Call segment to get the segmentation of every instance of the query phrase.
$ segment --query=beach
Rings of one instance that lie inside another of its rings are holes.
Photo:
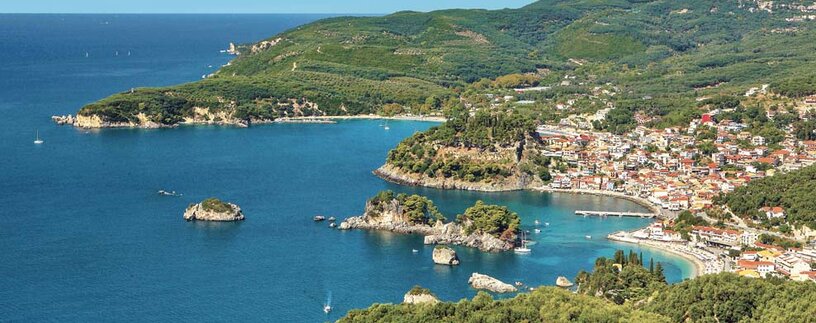
[[[693,264],[693,270],[689,278],[694,278],[706,273],[706,263],[696,256],[686,251],[688,247],[673,243],[639,239],[629,236],[629,232],[617,232],[607,236],[608,239],[614,241],[635,244],[675,255],[688,261]]]

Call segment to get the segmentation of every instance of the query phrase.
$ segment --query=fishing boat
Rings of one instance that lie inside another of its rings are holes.
[[[534,229],[534,232],[537,233],[541,233],[541,230],[539,229]]]
[[[521,242],[521,246],[516,248],[514,248],[514,252],[518,254],[527,254],[531,252],[531,250],[527,247],[527,243],[525,239],[524,238],[524,232],[522,232]]]
[[[43,144],[44,142],[39,136],[38,129],[36,132],[36,138],[34,142],[34,144]]]

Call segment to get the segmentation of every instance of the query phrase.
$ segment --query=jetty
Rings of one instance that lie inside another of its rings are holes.
[[[654,213],[646,213],[628,212],[606,211],[594,211],[580,210],[576,210],[575,213],[576,215],[589,216],[596,216],[607,217],[611,216],[626,217],[654,218],[658,215]]]

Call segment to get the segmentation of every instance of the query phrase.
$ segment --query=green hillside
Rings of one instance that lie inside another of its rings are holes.
[[[471,82],[513,73],[547,73],[552,83],[566,75],[576,76],[586,87],[610,82],[623,89],[615,99],[624,103],[647,95],[680,106],[693,106],[695,97],[714,93],[737,94],[749,87],[769,82],[778,93],[800,96],[816,91],[816,34],[813,21],[785,21],[804,14],[794,5],[806,2],[789,0],[774,3],[773,13],[758,9],[754,2],[738,1],[542,0],[519,9],[495,10],[446,10],[427,13],[401,12],[381,17],[347,17],[326,19],[281,33],[259,43],[240,46],[241,55],[207,79],[174,87],[137,89],[134,93],[119,93],[81,108],[80,115],[96,115],[107,121],[136,122],[141,111],[152,121],[172,125],[192,116],[194,107],[223,111],[237,119],[267,119],[296,115],[344,115],[379,112],[388,103],[399,104],[405,112],[422,113],[441,109],[447,98],[455,98]]]

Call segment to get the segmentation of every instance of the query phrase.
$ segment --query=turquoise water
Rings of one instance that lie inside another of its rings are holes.
[[[611,256],[616,248],[631,248],[603,240],[606,233],[645,225],[645,219],[587,218],[573,216],[574,209],[643,210],[631,202],[599,197],[525,192],[481,193],[412,188],[388,184],[370,173],[381,164],[388,150],[405,137],[434,125],[422,122],[390,122],[390,132],[378,126],[382,121],[346,121],[333,125],[299,124],[259,126],[254,128],[182,127],[177,129],[84,131],[50,124],[51,114],[73,113],[82,104],[134,86],[163,85],[194,80],[230,59],[217,51],[230,41],[251,41],[320,17],[267,15],[251,16],[188,16],[0,15],[0,165],[0,320],[121,321],[175,320],[184,321],[319,321],[337,318],[350,309],[364,307],[376,302],[398,302],[410,287],[420,283],[448,301],[475,295],[466,282],[472,272],[485,273],[509,282],[519,280],[531,285],[553,284],[558,275],[574,276],[580,269],[589,270],[597,256]],[[451,268],[432,265],[430,247],[422,246],[422,237],[363,231],[340,232],[310,221],[315,213],[343,217],[360,214],[367,198],[382,189],[428,194],[450,217],[479,199],[508,206],[521,215],[526,229],[537,219],[551,224],[540,234],[532,236],[537,242],[531,255],[489,254],[457,247],[463,265]],[[240,223],[187,223],[180,218],[186,206],[212,195],[241,204],[248,219]],[[676,282],[689,274],[689,264],[667,255],[645,252],[645,256],[664,262],[669,279]],[[330,291],[336,311],[326,317],[320,307]],[[155,192],[161,188],[185,193],[183,197],[160,197]],[[31,144],[36,128],[47,143],[39,147]],[[130,58],[113,56],[114,50],[125,51],[132,50]]]

